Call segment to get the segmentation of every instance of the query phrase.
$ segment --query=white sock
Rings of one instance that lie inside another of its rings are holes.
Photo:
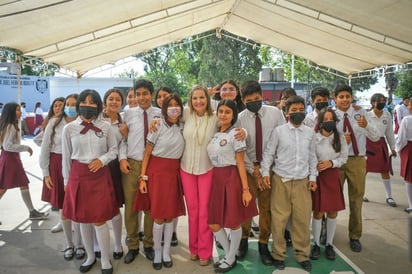
[[[409,208],[412,208],[412,183],[410,183],[406,182],[405,186],[406,190],[406,192],[409,204]]]
[[[85,266],[90,265],[94,262],[95,258],[95,256],[93,248],[93,233],[94,235],[92,224],[85,223],[81,223],[80,225],[80,229],[82,238],[84,245],[86,251],[87,257],[86,261],[81,265]]]
[[[328,217],[327,220],[326,224],[327,234],[326,238],[326,243],[330,245],[333,245],[333,241],[336,229],[336,226],[337,222],[336,218],[332,218],[334,219]]]
[[[227,255],[226,254],[226,259],[229,264],[231,264],[236,260],[236,256],[240,243],[242,235],[242,229],[241,227],[235,230],[232,229],[230,232],[230,237],[231,239],[229,247],[229,251]]]
[[[93,246],[94,252],[96,252],[101,251],[99,245],[97,238],[96,232],[94,228],[93,231]]]
[[[318,219],[312,218],[312,236],[313,234],[314,243],[319,246],[320,238],[322,223],[322,219]],[[329,232],[328,233],[329,235]]]
[[[28,188],[26,189],[21,189],[21,195],[24,202],[29,211],[30,212],[34,210],[34,205],[33,207],[31,196]]]
[[[154,223],[153,226],[153,235],[154,247],[153,245],[155,255],[154,258],[153,262],[156,263],[161,263],[162,261],[162,251],[161,242],[164,224],[160,224]]]
[[[61,222],[64,234],[65,235],[66,247],[73,247],[73,240],[72,225],[72,221],[68,219],[61,219],[60,223]]]
[[[83,246],[82,238],[80,230],[80,224],[77,222],[72,221],[72,227],[75,240],[75,245],[76,247],[80,247]]]
[[[225,254],[228,254],[229,252],[229,244],[230,246],[229,242],[228,237],[224,228],[222,228],[218,231],[213,233],[216,239],[221,245],[225,252]]]
[[[114,237],[114,252],[121,252],[122,250],[121,240],[122,236],[122,222],[121,213],[119,213],[119,214],[112,218],[112,225]]]
[[[100,226],[95,226],[95,229],[98,242],[100,247],[101,253],[101,268],[104,269],[108,269],[112,268],[110,261],[109,252],[110,254],[110,239],[109,228],[106,222],[105,224],[104,224]]]
[[[172,220],[172,222],[166,223],[164,225],[164,236],[163,255],[163,261],[167,262],[171,261],[170,255],[171,237],[172,239],[173,229],[174,225]]]
[[[385,189],[386,194],[386,198],[392,198],[392,193],[390,179],[382,179],[383,184]]]
[[[173,232],[177,233],[176,232],[176,231],[178,223],[178,217],[177,217],[173,219]]]

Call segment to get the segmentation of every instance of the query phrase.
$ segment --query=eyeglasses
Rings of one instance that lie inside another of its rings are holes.
[[[222,88],[221,91],[235,91],[237,90],[233,87],[229,87],[231,88]]]

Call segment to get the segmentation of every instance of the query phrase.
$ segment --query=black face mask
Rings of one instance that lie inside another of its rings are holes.
[[[327,107],[328,107],[328,102],[319,102],[315,104],[315,108],[319,111],[324,108]]]
[[[84,117],[86,119],[90,119],[94,117],[97,117],[98,113],[97,109],[96,107],[84,106],[79,106],[79,115]]]
[[[377,102],[376,109],[380,110],[384,109],[384,108],[386,104],[387,103],[381,102],[379,102],[378,104]]]
[[[261,109],[262,105],[262,101],[254,101],[250,102],[247,102],[246,104],[246,108],[250,111],[254,113],[256,113]]]
[[[305,116],[305,112],[297,112],[295,113],[289,113],[289,118],[291,122],[295,125],[300,125],[303,121],[304,120],[306,115]]]
[[[329,132],[333,131],[336,127],[336,122],[334,121],[325,121],[327,122],[322,122],[322,126],[321,124],[322,129],[323,129],[328,132]]]

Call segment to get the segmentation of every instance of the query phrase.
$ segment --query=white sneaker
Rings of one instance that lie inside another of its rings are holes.
[[[63,231],[63,228],[60,222],[58,223],[54,226],[51,228],[51,233],[57,233]]]

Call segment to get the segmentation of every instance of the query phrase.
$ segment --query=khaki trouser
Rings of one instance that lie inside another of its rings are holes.
[[[366,161],[364,156],[349,156],[347,161],[345,165],[340,168],[340,175],[342,186],[346,179],[348,183],[348,193],[350,213],[349,220],[349,238],[355,240],[359,240],[362,234],[362,210],[363,198],[365,190],[366,168]]]
[[[286,182],[282,182],[280,177],[275,174],[271,179],[271,205],[272,227],[273,242],[272,247],[272,257],[278,260],[285,260],[286,254],[286,242],[284,238],[284,232],[290,217],[291,220],[291,229],[290,229],[292,241],[295,252],[295,258],[299,262],[308,260],[310,249],[310,233],[309,228],[312,209],[311,193],[308,187],[308,179],[292,180]]]
[[[139,228],[138,221],[138,213],[133,211],[133,205],[136,193],[138,191],[139,183],[139,178],[141,170],[141,161],[137,161],[132,159],[127,159],[130,166],[130,170],[128,174],[122,173],[122,183],[124,195],[125,204],[124,217],[125,225],[127,233],[128,238],[127,243],[129,249],[139,249],[138,228]],[[145,235],[143,243],[144,247],[153,247],[153,221],[150,217],[150,211],[144,211],[144,235]]]

